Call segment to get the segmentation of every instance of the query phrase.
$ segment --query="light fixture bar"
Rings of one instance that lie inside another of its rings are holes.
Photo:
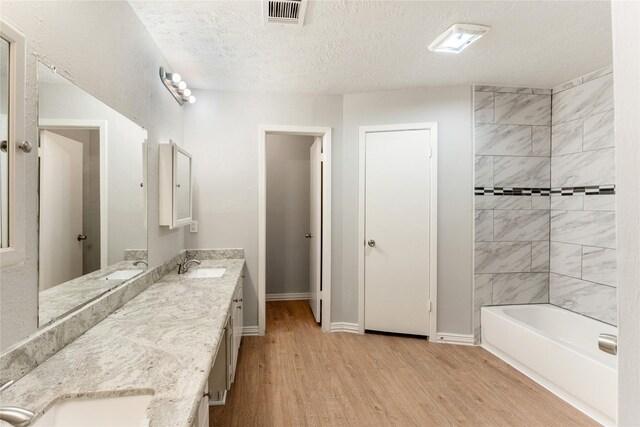
[[[431,43],[429,50],[436,52],[459,53],[471,44],[488,32],[489,27],[481,25],[471,24],[454,24]]]
[[[163,84],[181,106],[188,102],[189,103],[194,103],[196,99],[191,93],[191,90],[187,86],[186,82],[182,80],[180,75],[176,73],[167,72],[164,67],[160,67],[159,72],[161,80]]]

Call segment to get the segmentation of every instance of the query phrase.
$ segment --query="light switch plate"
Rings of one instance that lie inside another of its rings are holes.
[[[193,233],[197,233],[198,231],[198,222],[199,221],[195,220],[190,223],[190,232]]]

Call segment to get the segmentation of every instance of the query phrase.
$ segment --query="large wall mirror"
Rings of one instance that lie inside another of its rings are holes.
[[[40,63],[38,68],[39,196],[39,326],[46,324],[86,303],[143,272],[147,267],[146,194],[146,166],[147,154],[146,133],[144,129],[73,84],[50,67]]]

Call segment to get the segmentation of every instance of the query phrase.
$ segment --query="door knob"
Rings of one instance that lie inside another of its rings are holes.
[[[87,236],[82,234],[79,234],[77,237],[78,242],[79,241],[82,241],[87,239]]]
[[[374,247],[376,244],[375,240],[372,239],[367,242],[367,243],[370,247]]]
[[[306,233],[305,236],[305,238],[310,239],[312,237],[310,233]]]

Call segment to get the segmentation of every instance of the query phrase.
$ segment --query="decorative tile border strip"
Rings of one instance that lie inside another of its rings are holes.
[[[474,187],[474,195],[489,195],[512,196],[548,196],[556,194],[564,196],[569,196],[581,194],[588,195],[615,195],[615,185],[599,185],[594,186],[566,187],[543,188],[507,187]]]
[[[475,187],[474,194],[477,195],[498,195],[521,196],[531,196],[535,195],[544,196],[550,196],[551,188],[530,188],[508,187]]]
[[[601,185],[599,186],[592,186],[570,187],[560,187],[552,188],[551,194],[559,194],[563,196],[569,196],[581,194],[588,195],[615,195],[615,185]]]

